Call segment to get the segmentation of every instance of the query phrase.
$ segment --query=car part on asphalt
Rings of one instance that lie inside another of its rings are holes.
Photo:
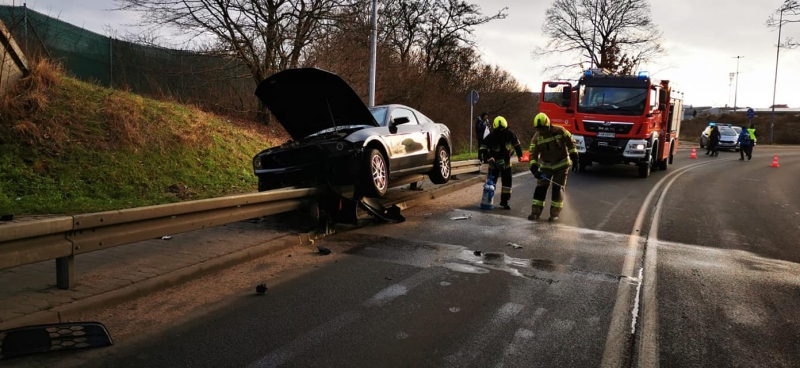
[[[12,358],[31,354],[42,353],[64,350],[104,347],[113,345],[113,341],[104,325],[97,322],[77,322],[73,323],[64,323],[29,326],[0,331],[0,360]]]

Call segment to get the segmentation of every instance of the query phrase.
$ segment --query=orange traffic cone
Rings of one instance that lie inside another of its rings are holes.
[[[773,161],[771,165],[771,167],[773,167],[775,168],[779,167],[778,159],[778,155],[776,154],[774,157]]]
[[[520,162],[530,162],[530,152],[528,151],[524,151],[522,157],[520,158]]]
[[[696,149],[697,148],[693,147],[691,152],[690,159],[697,159]]]

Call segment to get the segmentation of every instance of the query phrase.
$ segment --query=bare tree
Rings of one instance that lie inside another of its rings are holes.
[[[568,55],[574,58],[572,62],[560,63],[545,69],[551,72],[563,72],[586,67],[590,62],[597,66],[618,74],[631,72],[641,64],[664,52],[661,46],[661,34],[650,18],[650,6],[648,0],[555,0],[546,13],[546,19],[541,31],[550,39],[546,46],[534,49],[534,58],[539,58],[556,55]]]
[[[198,40],[213,47],[206,50],[238,58],[247,66],[255,82],[258,83],[274,72],[300,64],[305,49],[319,33],[324,32],[340,10],[355,0],[115,0],[119,5],[118,9],[140,12],[142,17],[140,25],[151,29],[172,28],[191,40]]]
[[[459,0],[433,0],[433,5],[422,35],[422,50],[424,54],[424,64],[427,70],[435,72],[440,72],[473,56],[459,49],[460,46],[474,47],[473,37],[474,27],[499,19],[503,19],[508,15],[504,12],[508,9],[503,8],[493,15],[484,15],[478,5]]]
[[[783,4],[769,17],[766,23],[768,27],[776,29],[783,25],[790,23],[800,23],[800,3],[796,0],[785,0]],[[797,41],[790,37],[789,36],[779,47],[790,49],[800,47],[800,42]]]

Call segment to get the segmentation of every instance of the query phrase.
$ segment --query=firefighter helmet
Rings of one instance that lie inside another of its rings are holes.
[[[542,127],[548,127],[551,125],[549,117],[544,113],[540,113],[535,116],[533,124],[535,128]]]
[[[501,116],[498,116],[494,119],[493,124],[493,129],[505,129],[509,126],[505,118]]]

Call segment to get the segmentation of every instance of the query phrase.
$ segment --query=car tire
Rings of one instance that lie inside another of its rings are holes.
[[[435,184],[442,184],[447,183],[450,179],[452,171],[449,151],[445,145],[438,145],[435,152],[434,167],[429,176],[430,180]]]
[[[377,148],[368,149],[364,157],[363,169],[364,173],[363,179],[364,195],[368,197],[380,197],[386,194],[389,186],[389,173],[386,159]]]

